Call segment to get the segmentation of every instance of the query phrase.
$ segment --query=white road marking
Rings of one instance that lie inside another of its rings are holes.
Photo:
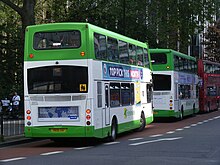
[[[164,135],[162,134],[158,134],[149,136],[150,137],[159,137]]]
[[[64,151],[56,151],[52,152],[44,153],[40,154],[40,155],[44,156],[56,154],[62,153]]]
[[[180,129],[176,129],[176,131],[182,131],[184,129],[182,128],[178,128]]]
[[[111,145],[121,143],[119,142],[110,142],[108,143],[104,143],[104,145]]]
[[[197,124],[191,124],[192,127],[197,126]]]
[[[134,146],[145,144],[157,142],[164,141],[168,141],[177,140],[182,138],[184,137],[178,137],[174,138],[167,138],[159,139],[148,141],[147,141],[136,143],[129,144],[129,145]]]
[[[83,147],[75,148],[73,149],[80,150],[89,149],[93,147],[94,146],[86,146],[88,147]]]
[[[0,162],[8,162],[20,160],[26,159],[26,157],[17,157],[19,158],[14,158],[2,160],[0,160]]]
[[[213,118],[215,119],[219,119],[220,117],[220,116],[216,116],[216,117]]]
[[[190,128],[190,126],[185,126],[184,129],[186,129]]]
[[[144,138],[134,138],[130,139],[127,139],[131,141],[142,140]]]
[[[166,132],[166,134],[172,134],[176,132],[174,131],[168,131],[170,132]]]
[[[198,122],[197,124],[199,125],[205,123],[203,122]]]

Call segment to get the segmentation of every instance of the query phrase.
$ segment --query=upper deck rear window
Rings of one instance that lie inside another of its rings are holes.
[[[167,55],[164,53],[151,53],[150,56],[151,56],[152,64],[155,65],[162,64],[166,64],[167,62]]]
[[[75,48],[79,48],[81,45],[81,38],[80,31],[76,30],[72,31],[67,31],[49,32],[38,32],[34,34],[34,44],[33,42],[34,48],[35,50],[50,49],[56,49]]]

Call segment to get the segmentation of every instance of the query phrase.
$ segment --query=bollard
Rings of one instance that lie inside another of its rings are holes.
[[[3,142],[4,141],[3,128],[3,112],[0,111],[0,121],[1,131],[0,138],[0,142]]]

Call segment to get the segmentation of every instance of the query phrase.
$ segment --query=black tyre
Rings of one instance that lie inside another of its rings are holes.
[[[140,122],[140,127],[136,130],[139,131],[143,131],[146,125],[146,121],[144,113],[141,113]]]
[[[210,106],[210,102],[208,102],[207,107],[207,112],[208,114],[211,110]]]
[[[111,130],[111,132],[108,139],[110,139],[108,141],[112,142],[116,140],[117,134],[117,123],[115,117],[112,121]]]
[[[183,108],[181,108],[181,110],[179,114],[179,119],[178,117],[179,121],[183,120]]]

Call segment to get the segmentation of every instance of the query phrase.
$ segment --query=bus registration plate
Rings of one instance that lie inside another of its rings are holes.
[[[62,132],[62,133],[67,131],[67,128],[51,128],[50,131],[53,132]]]

